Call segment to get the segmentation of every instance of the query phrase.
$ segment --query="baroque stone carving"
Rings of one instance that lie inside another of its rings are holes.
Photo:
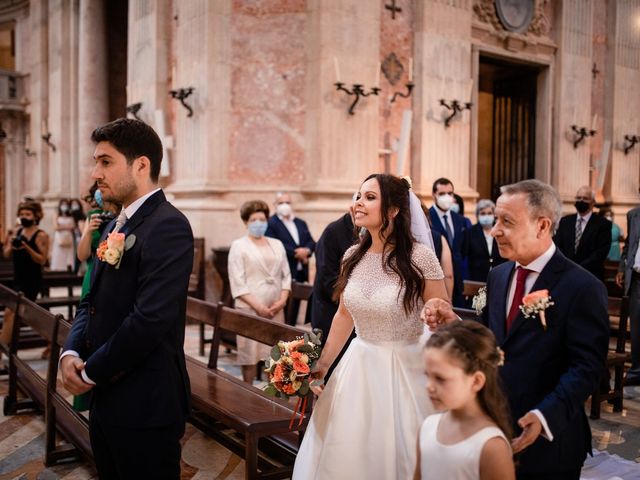
[[[498,32],[504,33],[507,30],[502,23],[498,15],[496,8],[496,0],[474,0],[473,9],[474,20],[489,24]],[[534,0],[534,9],[533,16],[525,32],[521,34],[532,34],[536,36],[545,36],[549,33],[550,27],[550,21],[545,12],[545,8],[550,0]]]

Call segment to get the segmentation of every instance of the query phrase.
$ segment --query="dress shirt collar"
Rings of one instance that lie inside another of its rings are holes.
[[[140,197],[133,202],[127,207],[125,209],[127,219],[131,219],[133,216],[143,204],[147,199],[157,192],[161,190],[161,188],[157,188],[152,191]]]
[[[592,210],[584,215],[578,214],[578,217],[583,219],[582,227],[584,228],[590,219],[593,214],[593,210]]]
[[[544,268],[551,259],[555,253],[556,249],[555,243],[552,241],[550,246],[544,253],[534,260],[528,265],[523,265],[516,261],[516,268],[521,266],[522,267],[537,273],[539,274]]]

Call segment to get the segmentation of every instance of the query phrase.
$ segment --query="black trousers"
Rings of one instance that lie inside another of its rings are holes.
[[[181,422],[168,426],[137,429],[110,425],[109,419],[99,419],[90,414],[90,434],[91,444],[100,480],[137,480],[147,478],[157,480],[180,480],[180,469],[181,449],[180,440],[184,434],[185,424]]]

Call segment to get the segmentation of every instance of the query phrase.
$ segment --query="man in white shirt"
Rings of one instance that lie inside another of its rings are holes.
[[[80,304],[60,361],[60,368],[66,390],[76,395],[92,390],[90,410],[90,432],[92,449],[100,478],[134,479],[145,478],[176,480],[180,478],[180,444],[190,403],[190,391],[183,350],[187,288],[193,260],[193,237],[188,220],[167,201],[158,184],[163,145],[156,133],[144,121],[120,119],[97,128],[93,133],[95,166],[92,173],[105,200],[122,204],[123,208],[119,216],[106,227],[97,255],[90,291]]]
[[[603,283],[567,258],[555,247],[552,237],[560,218],[562,205],[559,195],[552,187],[537,180],[527,180],[502,187],[495,211],[496,222],[492,230],[502,257],[511,260],[491,270],[488,277],[486,304],[481,319],[494,333],[506,359],[499,372],[509,401],[516,437],[512,442],[513,451],[518,455],[517,476],[518,480],[578,480],[587,453],[591,451],[591,432],[584,410],[584,403],[597,386],[605,365],[609,335],[606,292]],[[424,316],[429,324],[455,321],[450,308],[440,304],[437,314],[427,311]],[[523,308],[524,296],[536,293],[538,308],[530,308],[526,317]]]

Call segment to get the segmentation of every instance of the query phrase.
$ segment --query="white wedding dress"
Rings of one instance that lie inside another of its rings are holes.
[[[403,292],[396,274],[383,269],[381,254],[367,253],[353,270],[343,294],[344,304],[353,318],[357,335],[338,364],[315,406],[294,466],[293,480],[386,479],[412,479],[416,461],[416,444],[418,431],[425,417],[433,411],[426,393],[422,357],[424,327],[419,317],[422,304],[407,316],[402,305]],[[442,279],[443,274],[437,259],[432,251],[424,245],[415,243],[412,259],[423,272],[426,279]],[[351,255],[353,246],[344,256]]]

